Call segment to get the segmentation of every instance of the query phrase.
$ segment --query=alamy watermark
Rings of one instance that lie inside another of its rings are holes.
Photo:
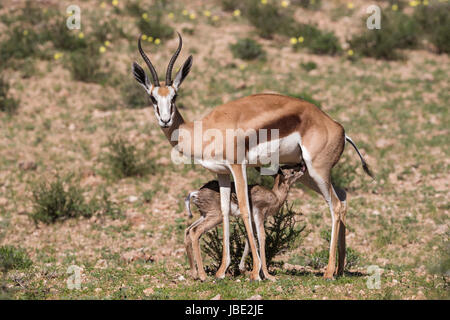
[[[377,29],[381,29],[381,8],[377,5],[371,5],[366,8],[366,13],[371,14],[367,19],[366,21],[366,25],[369,30]]]
[[[376,265],[371,265],[367,267],[367,272],[369,276],[366,282],[366,285],[368,289],[381,289],[381,271],[383,270]]]
[[[68,29],[73,30],[80,30],[81,28],[81,10],[79,6],[77,5],[71,5],[66,8],[66,12],[68,16],[69,15],[66,21],[66,25]]]
[[[70,275],[66,282],[68,290],[80,290],[81,288],[81,270],[83,269],[76,265],[72,265],[67,268],[66,273]]]

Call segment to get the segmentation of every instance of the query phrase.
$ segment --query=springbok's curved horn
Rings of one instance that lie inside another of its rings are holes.
[[[142,35],[139,36],[138,44],[138,48],[140,53],[142,57],[146,63],[152,75],[153,81],[153,85],[156,86],[160,86],[160,85],[157,73],[149,58],[147,56],[142,48],[141,43],[141,39]]]
[[[166,74],[166,86],[168,86],[172,85],[172,72],[174,64],[179,55],[180,52],[182,48],[182,38],[179,32],[177,32],[179,39],[179,44],[177,49],[169,62]]]

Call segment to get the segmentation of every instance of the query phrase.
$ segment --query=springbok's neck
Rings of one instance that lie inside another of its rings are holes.
[[[175,112],[173,118],[173,125],[168,128],[162,128],[162,130],[172,146],[173,147],[177,146],[178,144],[178,133],[177,133],[172,137],[174,131],[180,128],[180,126],[184,124],[185,122],[182,116],[179,112],[177,108],[175,108]]]
[[[279,205],[282,205],[285,201],[287,197],[290,187],[286,182],[280,182],[280,177],[278,174],[275,179],[274,184],[272,190],[276,196],[278,200]]]

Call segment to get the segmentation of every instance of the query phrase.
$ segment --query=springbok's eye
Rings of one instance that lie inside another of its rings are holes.
[[[157,101],[154,96],[151,95],[150,98],[153,104],[156,105],[157,103]]]

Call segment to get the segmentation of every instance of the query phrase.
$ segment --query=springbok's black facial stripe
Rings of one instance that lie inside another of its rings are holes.
[[[150,95],[152,96],[150,96],[152,103],[156,105],[157,104],[157,100],[153,97],[155,96]]]

